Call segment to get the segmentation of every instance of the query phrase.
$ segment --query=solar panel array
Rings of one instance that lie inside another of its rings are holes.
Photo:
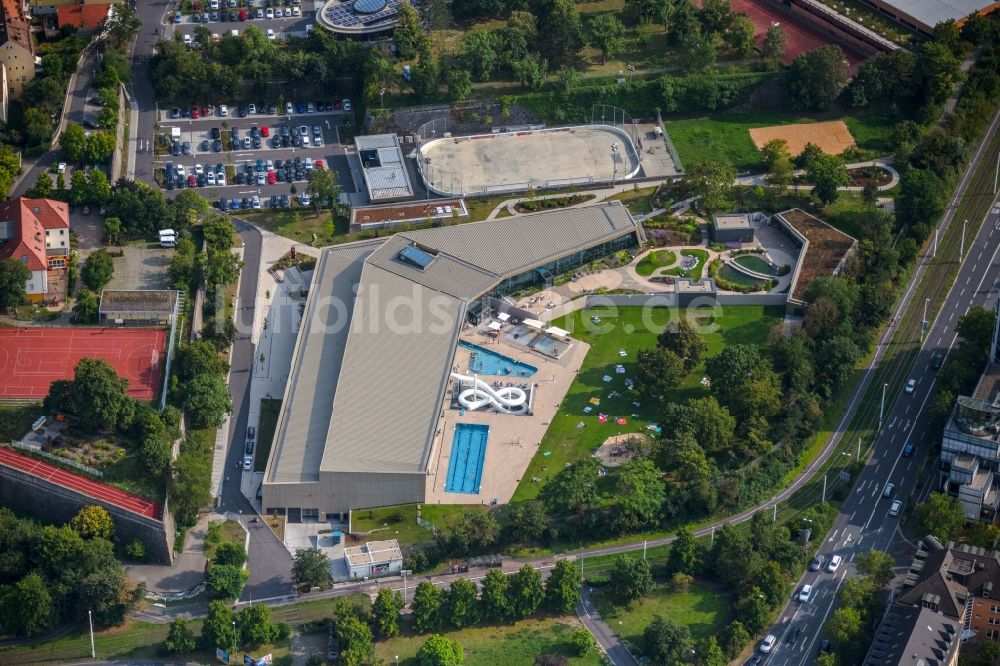
[[[362,3],[355,9],[355,3],[340,3],[325,7],[323,11],[330,22],[337,26],[347,28],[361,28],[378,24],[395,18],[400,0],[358,0]],[[370,11],[376,8],[380,3],[383,7],[375,11]]]

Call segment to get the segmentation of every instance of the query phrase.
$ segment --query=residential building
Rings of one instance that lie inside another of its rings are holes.
[[[6,123],[8,119],[8,108],[9,94],[7,76],[6,65],[0,61],[0,121]]]
[[[70,248],[69,235],[69,216],[68,205],[64,202],[46,199],[32,199],[20,197],[0,205],[0,259],[15,259],[24,263],[32,273],[26,284],[26,297],[29,302],[57,302],[65,299],[66,292],[66,271]]]
[[[936,24],[953,19],[961,27],[972,14],[986,15],[1000,7],[1000,2],[993,0],[863,0],[866,4],[870,5],[883,14],[914,30],[931,35]]]
[[[18,99],[22,92],[24,85],[34,79],[36,68],[35,48],[30,32],[29,22],[23,11],[22,6],[17,0],[0,0],[2,7],[0,14],[0,63],[6,68],[7,88],[12,99]]]
[[[93,2],[86,0],[79,0],[71,3],[61,3],[56,6],[57,24],[59,28],[70,25],[80,28],[91,29],[99,27],[108,16],[111,6],[110,2]]]
[[[399,574],[402,570],[403,559],[400,547],[396,539],[370,542],[358,547],[345,547],[344,552],[344,560],[352,578],[363,578]]]
[[[884,615],[864,661],[864,666],[931,666],[957,666],[960,646],[957,622],[946,617],[942,614],[920,606],[894,606]]]

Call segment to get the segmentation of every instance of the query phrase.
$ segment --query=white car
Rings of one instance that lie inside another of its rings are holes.
[[[310,140],[308,134],[305,134],[301,136],[302,147],[309,147],[310,145]]]
[[[187,175],[185,170],[185,166],[183,165],[177,165],[176,168],[176,174],[183,177]]]
[[[294,110],[293,106],[291,102],[286,102],[285,107],[285,111],[286,115],[292,115],[294,111]]]
[[[183,42],[186,46],[190,46],[189,47],[193,45],[193,39],[191,34],[185,34],[183,37]]]
[[[826,568],[827,573],[835,573],[838,569],[843,560],[841,556],[837,555],[833,555],[829,563]]]
[[[916,380],[912,378],[908,380],[908,381],[905,387],[905,393],[910,394],[914,393],[916,384]]]
[[[194,167],[194,171],[195,175],[201,175],[204,173],[204,169],[202,165],[200,164],[195,164]]]
[[[344,111],[352,111],[352,106],[350,100],[346,98],[342,100],[342,107]]]
[[[291,11],[291,15],[297,17],[301,15],[300,9],[296,6],[297,7],[292,7]]]
[[[265,165],[265,169],[267,172],[274,171],[275,169],[273,161],[269,159],[269,160],[266,161]]]
[[[299,200],[300,204],[304,206],[308,206],[311,201],[310,197],[307,193],[303,193],[299,195]]]
[[[274,17],[274,10],[271,8],[267,8],[265,11],[265,18],[268,19],[273,19]]]
[[[206,175],[206,179],[207,185],[214,186],[216,185],[216,177],[214,172],[210,171]]]
[[[813,589],[812,585],[806,584],[801,589],[797,596],[798,601],[802,603],[808,603],[810,599]]]
[[[62,174],[66,173],[66,167],[67,167],[66,163],[62,162],[59,162],[57,168],[57,173]]]
[[[252,468],[253,460],[252,456],[244,456],[243,460],[243,464],[242,466],[244,471],[250,471]],[[260,203],[257,201],[257,197],[254,197],[255,202]],[[254,207],[259,208],[259,205]]]
[[[284,14],[283,15],[283,10],[280,8],[275,8],[274,11],[274,18],[282,18]]]
[[[257,111],[255,104],[252,103],[248,105],[248,115],[254,115],[258,112]]]
[[[901,500],[897,499],[892,502],[889,512],[889,516],[898,516],[902,506]]]
[[[253,209],[261,209],[261,202],[259,196],[255,195],[254,194],[251,204]],[[245,461],[246,463],[246,459],[245,457]]]
[[[276,39],[276,35],[273,29],[268,29],[267,32],[267,38],[271,40],[275,40]]]
[[[224,105],[220,105],[218,110],[220,116],[225,117],[229,114],[227,105],[222,104]]]
[[[777,642],[777,638],[773,634],[769,634],[761,643],[759,647],[759,651],[764,654],[770,653]]]
[[[217,172],[215,176],[216,178],[216,184],[219,186],[227,186],[226,178],[225,174]]]
[[[304,161],[304,168],[307,170],[312,170],[314,169],[314,165],[313,161],[311,157],[306,157]]]

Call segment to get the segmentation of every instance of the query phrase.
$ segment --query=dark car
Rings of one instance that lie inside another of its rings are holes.
[[[284,182],[286,180],[285,178],[284,171],[282,170],[278,170],[274,172],[276,181],[280,182]]]
[[[191,143],[186,141],[182,143],[182,151],[184,155],[190,155],[191,153]]]
[[[180,118],[182,117],[181,110],[179,107],[175,107],[171,109],[170,117],[175,118]]]
[[[289,147],[291,143],[290,138],[289,136],[281,136],[281,146],[284,147]]]
[[[238,128],[234,126],[230,129],[230,133],[232,141],[236,142],[239,138],[239,132]]]
[[[246,183],[246,180],[244,172],[240,171],[236,173],[236,183],[241,185]]]
[[[207,184],[207,175],[203,173],[203,174],[197,176],[197,180],[199,188],[200,187],[205,187]]]
[[[274,166],[276,170],[281,170],[283,167],[283,163],[284,163],[282,159],[276,159],[274,162]]]
[[[270,199],[270,207],[273,208],[278,208],[279,206],[280,199],[279,199],[278,195],[272,195]]]
[[[907,441],[904,446],[902,452],[903,457],[910,457],[913,455],[915,448],[913,444]]]
[[[208,152],[210,149],[210,144],[208,140],[203,140],[200,145],[199,150],[202,152]]]
[[[245,209],[249,208],[250,204],[249,198],[243,197],[240,203],[240,207],[241,209]]]
[[[212,146],[214,152],[221,152],[222,150],[222,144],[221,140],[216,139],[213,143]]]
[[[296,102],[295,106],[296,112],[296,113],[301,114],[305,113],[306,106],[305,103],[301,102]]]
[[[290,132],[290,130],[288,126],[281,126],[280,128],[280,132],[281,136],[289,136]]]
[[[219,20],[222,22],[228,22],[229,20],[229,16],[230,16],[228,12],[222,12],[221,14],[220,12]]]
[[[178,189],[184,189],[187,185],[187,179],[183,176],[177,176],[176,185]]]
[[[175,180],[173,177],[169,177],[165,179],[165,188],[168,190],[173,190],[175,187]]]
[[[789,644],[793,644],[797,641],[801,634],[801,627],[795,627],[789,630],[788,635],[786,641]]]
[[[820,642],[818,650],[816,655],[820,655],[824,653],[828,653],[832,652],[832,643],[828,640],[825,639]]]
[[[181,117],[186,118],[190,118],[190,109],[187,107],[183,107],[181,110]]]
[[[294,147],[301,147],[302,143],[302,142],[301,138],[297,135],[295,135],[291,137],[291,142]]]
[[[247,117],[248,113],[248,109],[245,105],[241,105],[238,111],[239,117],[244,118],[242,117]]]
[[[219,202],[218,206],[220,210],[224,212],[228,210],[229,206],[228,204],[229,204],[228,200],[224,198],[222,198]]]
[[[255,126],[253,126],[249,129],[251,138],[260,138],[260,132],[259,127]]]
[[[943,364],[944,357],[941,352],[936,352],[932,355],[931,364],[932,369],[937,370],[941,368]]]
[[[260,138],[253,138],[252,140],[252,144],[254,149],[259,149],[262,147],[262,143]]]
[[[214,139],[220,139],[221,137],[221,132],[219,128],[217,127],[212,127],[211,130],[211,138]]]
[[[255,169],[257,173],[262,173],[264,170],[264,161],[261,159],[256,159]]]
[[[822,567],[825,562],[825,556],[821,554],[818,554],[810,561],[809,568],[810,571],[819,571]]]
[[[254,446],[254,442],[252,441],[247,441],[246,444],[245,449],[245,453],[250,456],[253,452]]]
[[[182,153],[182,147],[180,142],[174,141],[172,144],[172,154],[175,156],[180,156]]]
[[[281,196],[281,205],[284,209],[285,208],[289,207],[290,203],[290,198],[288,194],[284,194],[282,195]]]
[[[277,115],[277,110],[276,106],[272,105],[271,105],[267,107],[267,114],[272,115]]]
[[[230,208],[233,210],[237,210],[239,207],[239,199],[235,197],[233,197],[230,202]]]

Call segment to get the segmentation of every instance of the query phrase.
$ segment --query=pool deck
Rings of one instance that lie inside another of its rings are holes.
[[[483,411],[466,411],[464,416],[449,407],[451,395],[446,395],[431,456],[430,472],[427,477],[426,503],[443,504],[490,504],[495,497],[503,504],[510,500],[560,404],[580,369],[590,346],[576,339],[563,358],[555,360],[538,353],[527,352],[504,341],[503,334],[495,341],[471,328],[461,334],[463,339],[536,367],[538,371],[530,378],[496,378],[516,383],[532,382],[534,392],[532,416],[522,416]],[[445,491],[455,427],[456,423],[485,424],[490,428],[479,493],[454,493]],[[455,360],[463,372],[467,371],[469,351],[459,346]],[[491,381],[491,377],[483,376],[484,381]]]

